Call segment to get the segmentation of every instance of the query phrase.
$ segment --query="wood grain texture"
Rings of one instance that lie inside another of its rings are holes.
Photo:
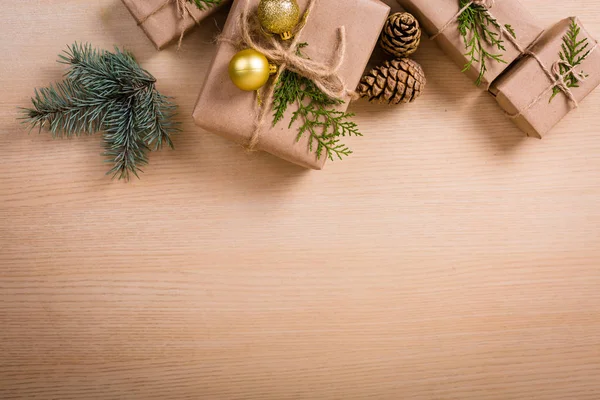
[[[189,116],[214,51],[211,39],[218,31],[212,19],[187,37],[182,50],[156,52],[119,1],[33,0],[3,3],[1,22],[0,175],[0,399],[243,399],[596,400],[600,398],[600,120],[600,91],[596,91],[547,138],[541,141],[527,139],[504,117],[492,99],[479,92],[436,47],[427,41],[415,56],[429,76],[425,95],[414,105],[392,109],[360,102],[351,106],[366,136],[351,142],[356,153],[348,160],[329,164],[324,172],[307,171],[265,154],[248,155],[236,145],[195,128]],[[54,62],[57,54],[75,39],[108,48],[115,44],[128,47],[159,80],[160,90],[178,98],[184,130],[176,139],[177,151],[154,152],[141,180],[127,184],[106,179],[99,136],[53,141],[47,133],[28,135],[16,120],[18,106],[26,106],[34,88],[60,79],[64,68]],[[600,37],[600,11],[596,0],[528,0],[547,26],[568,15],[579,15],[590,31]],[[214,19],[222,26],[224,11]]]

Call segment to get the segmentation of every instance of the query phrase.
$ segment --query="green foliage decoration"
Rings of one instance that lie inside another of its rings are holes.
[[[283,119],[289,105],[295,104],[297,108],[292,115],[288,127],[289,129],[297,121],[301,122],[296,139],[298,142],[305,134],[309,135],[308,150],[316,154],[317,160],[326,155],[330,160],[340,159],[353,153],[347,146],[341,142],[341,137],[350,136],[362,136],[356,123],[349,120],[354,114],[336,110],[335,106],[343,104],[343,100],[330,98],[326,95],[309,79],[286,69],[280,76],[275,85],[273,107],[274,111],[273,118],[273,126]],[[298,47],[298,52],[308,45],[302,42]]]
[[[563,37],[563,42],[561,45],[561,50],[559,54],[560,60],[571,66],[569,67],[565,64],[559,64],[559,67],[561,75],[566,75],[564,78],[564,82],[568,88],[575,88],[579,87],[579,79],[574,73],[573,68],[578,66],[586,59],[590,52],[589,47],[589,43],[587,37],[581,40],[577,39],[582,29],[578,25],[574,19],[570,25],[569,30]],[[551,102],[562,90],[558,87],[554,87],[549,102]],[[587,77],[587,75],[581,72],[580,76]]]
[[[90,45],[75,43],[67,48],[59,57],[59,62],[69,66],[63,81],[45,88],[36,89],[32,102],[32,107],[23,109],[23,121],[32,128],[47,128],[54,138],[76,136],[103,131],[105,150],[104,154],[114,166],[106,173],[120,179],[128,180],[132,174],[139,178],[140,168],[148,163],[147,153],[151,150],[159,150],[165,144],[173,149],[172,135],[179,130],[178,123],[172,121],[176,108],[169,97],[164,96],[158,92],[155,86],[156,80],[152,75],[140,67],[131,53],[117,48],[113,52],[95,49]]]
[[[479,64],[479,74],[475,85],[481,85],[484,76],[487,71],[488,61],[493,61],[501,63],[507,63],[503,58],[503,54],[506,50],[502,36],[500,23],[488,12],[487,8],[481,5],[471,4],[458,16],[458,27],[460,34],[463,38],[464,44],[467,51],[464,55],[469,59],[461,72],[469,71],[475,63]],[[511,25],[507,24],[502,27],[516,40],[516,34]],[[459,0],[459,5],[460,9],[466,7],[472,0]],[[490,48],[496,50],[487,50]]]

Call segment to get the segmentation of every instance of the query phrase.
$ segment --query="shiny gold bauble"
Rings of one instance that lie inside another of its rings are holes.
[[[258,15],[261,26],[267,31],[275,34],[279,34],[283,40],[291,39],[293,30],[299,22],[300,18],[300,10],[296,0],[261,0],[258,7]]]
[[[276,66],[269,64],[268,59],[261,53],[253,49],[247,49],[241,51],[234,55],[229,64],[229,75],[233,83],[242,90],[247,91],[256,91],[266,84],[270,75],[276,72]]]

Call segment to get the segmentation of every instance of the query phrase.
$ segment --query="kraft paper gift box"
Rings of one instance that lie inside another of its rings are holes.
[[[186,0],[182,3],[189,13],[187,16],[182,15],[180,9],[177,4],[177,0],[122,0],[123,2],[139,25],[158,50],[160,50],[179,39],[182,32],[186,33],[194,27],[199,22],[212,14],[221,7],[229,3],[229,0],[222,0],[220,4],[212,7],[201,10],[192,2]]]
[[[578,18],[572,17],[560,21],[547,31],[531,49],[550,73],[550,76],[533,56],[527,56],[520,60],[496,81],[489,90],[495,96],[498,103],[513,120],[517,126],[529,136],[537,138],[541,138],[546,134],[564,117],[574,108],[575,104],[565,92],[559,90],[554,96],[554,83],[559,79],[561,74],[568,75],[571,69],[575,77],[585,75],[575,83],[578,87],[568,88],[577,103],[581,102],[584,98],[600,84],[600,50],[596,41],[586,30]],[[563,65],[563,70],[556,69],[557,63],[561,60],[560,53],[564,53],[563,39],[570,30],[573,22],[581,29],[576,42],[587,40],[578,47],[588,46],[576,57],[587,55],[583,61],[573,69]]]
[[[354,90],[358,84],[389,13],[389,6],[378,0],[317,0],[304,28],[300,31],[299,43],[306,42],[309,46],[302,48],[302,53],[312,60],[328,63],[338,43],[338,28],[344,25],[346,33],[346,50],[339,74],[348,89]],[[228,64],[239,49],[227,42],[220,42],[193,112],[193,117],[196,124],[204,129],[244,145],[248,144],[253,134],[258,104],[255,93],[241,91],[231,81],[228,74]],[[308,135],[304,135],[299,141],[296,141],[300,124],[297,120],[288,129],[288,123],[297,107],[290,104],[283,119],[277,125],[272,126],[272,111],[267,112],[267,121],[264,125],[256,148],[307,168],[322,169],[327,157],[323,155],[319,158],[308,149]],[[240,36],[239,20],[246,6],[254,13],[260,0],[235,0],[222,33],[223,37],[236,38]],[[351,98],[344,98],[345,103],[337,107],[341,111],[345,111]],[[308,0],[297,0],[300,10],[304,11]]]
[[[458,27],[457,13],[461,10],[459,0],[397,0],[399,4],[418,19],[424,31],[431,37],[438,34],[434,39],[438,46],[462,69],[470,59],[465,55],[467,51],[463,38],[460,34]],[[495,18],[500,25],[510,25],[516,36],[516,40],[521,48],[525,49],[539,37],[543,30],[539,25],[537,20],[518,0],[497,0],[489,10],[490,14]],[[502,51],[490,46],[487,50],[494,54],[502,54],[503,63],[488,58],[486,62],[487,69],[482,78],[481,87],[486,88],[514,61],[521,56],[521,51],[504,36],[504,46],[506,50]],[[465,72],[471,80],[476,81],[479,75],[479,63],[474,63],[469,70]]]

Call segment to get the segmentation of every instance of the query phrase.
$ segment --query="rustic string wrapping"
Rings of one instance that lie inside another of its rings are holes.
[[[138,26],[142,25],[151,17],[155,15],[166,7],[171,3],[175,3],[177,8],[177,12],[180,18],[180,35],[177,48],[179,50],[181,47],[183,38],[187,30],[186,28],[187,22],[190,18],[194,21],[197,26],[201,22],[193,14],[189,9],[189,3],[185,0],[165,0],[164,2],[143,18],[138,22]]]
[[[523,54],[528,55],[534,58],[548,77],[552,83],[526,106],[521,108],[517,113],[511,114],[507,113],[508,116],[513,119],[517,118],[536,104],[550,91],[557,87],[567,96],[573,108],[578,108],[579,105],[573,93],[565,81],[565,78],[572,74],[574,75],[576,80],[582,82],[588,77],[582,72],[575,72],[576,67],[564,60],[559,60],[553,63],[551,71],[548,68],[534,52],[527,50]],[[596,41],[594,45],[587,54],[587,57],[598,48],[598,42]],[[566,72],[561,74],[560,67],[561,65],[567,68]]]
[[[256,114],[253,133],[246,148],[251,151],[255,150],[260,138],[260,135],[267,120],[268,112],[272,108],[276,84],[286,69],[312,81],[324,94],[333,99],[341,99],[347,95],[352,99],[358,98],[356,92],[348,90],[338,72],[343,63],[346,50],[346,33],[344,25],[337,29],[337,41],[331,62],[327,64],[306,58],[298,53],[299,34],[305,26],[312,11],[316,4],[316,0],[309,0],[301,22],[294,31],[294,38],[286,46],[273,35],[266,34],[262,29],[255,15],[250,9],[250,2],[246,2],[244,10],[240,15],[240,38],[236,39],[220,36],[217,41],[228,43],[238,48],[251,48],[263,54],[271,62],[278,66],[278,70],[272,82],[263,88],[266,93],[258,106],[259,110]]]
[[[543,31],[532,43],[528,48],[523,48],[516,39],[506,29],[502,24],[498,24],[500,33],[509,40],[522,55],[530,56],[535,59],[552,83],[530,103],[513,114],[506,113],[509,117],[514,119],[519,117],[536,104],[550,91],[557,87],[562,91],[569,100],[573,108],[577,108],[579,105],[573,93],[564,80],[572,73],[577,81],[586,80],[586,75],[581,72],[575,72],[575,66],[573,66],[565,60],[556,60],[550,70],[536,54],[531,49],[543,35]],[[429,39],[434,40],[448,28],[466,10],[472,5],[477,5],[486,8],[486,12],[494,19],[496,19],[489,10],[495,5],[496,0],[473,0],[468,3],[458,11],[456,15],[451,19],[435,34]],[[598,46],[597,40],[594,45],[587,54],[588,57]],[[560,66],[567,68],[566,72],[561,74]]]

